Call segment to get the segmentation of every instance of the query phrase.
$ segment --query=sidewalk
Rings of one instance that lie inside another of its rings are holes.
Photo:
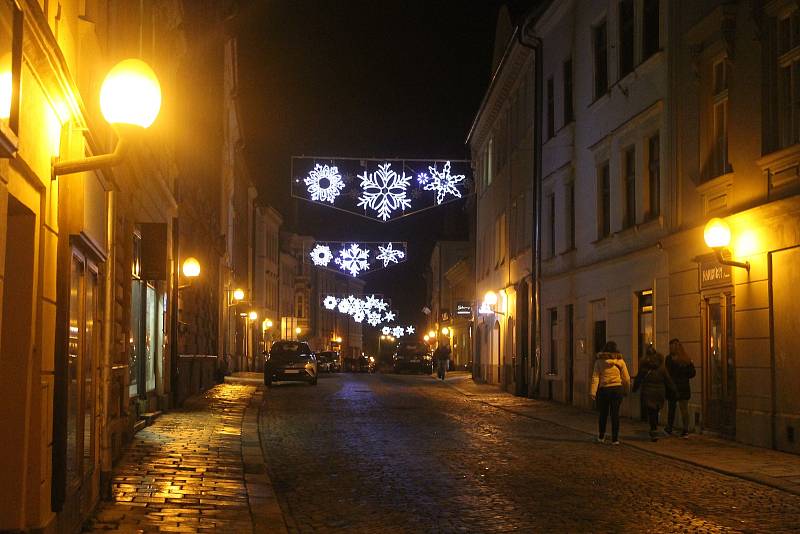
[[[648,432],[649,428],[646,424],[627,418],[621,418],[620,440],[625,445],[732,476],[774,487],[800,496],[800,456],[762,448],[753,447],[706,435],[691,434],[688,439],[664,436],[654,443],[649,440]],[[529,418],[545,421],[595,436],[597,432],[597,418],[595,413],[553,402],[516,397],[495,386],[475,384],[468,372],[452,372],[447,375],[446,384],[474,400]]]
[[[286,528],[263,462],[258,431],[258,412],[262,394],[250,385],[223,384],[185,402],[182,408],[164,414],[152,425],[138,432],[113,471],[111,502],[101,502],[93,518],[87,521],[85,531],[94,532],[285,532]]]

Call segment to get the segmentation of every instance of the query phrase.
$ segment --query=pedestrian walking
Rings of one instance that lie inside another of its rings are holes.
[[[677,391],[673,392],[667,391],[668,418],[665,430],[666,434],[672,434],[676,416],[676,408],[680,408],[683,429],[680,437],[687,438],[689,433],[689,424],[688,401],[691,397],[691,389],[690,380],[696,376],[696,370],[692,361],[679,340],[676,338],[669,341],[670,351],[666,358],[665,365]]]
[[[449,345],[446,341],[442,341],[434,352],[434,358],[437,363],[437,376],[440,380],[444,380],[449,364],[449,359],[451,351]]]
[[[650,428],[650,437],[653,442],[658,441],[658,422],[660,410],[665,400],[668,391],[675,394],[675,386],[664,364],[664,357],[651,345],[647,348],[645,357],[641,361],[640,368],[634,382],[633,392],[641,389],[642,399],[647,411]]]
[[[605,434],[608,417],[610,412],[612,426],[611,443],[619,446],[619,414],[621,402],[630,388],[630,376],[624,360],[618,350],[615,342],[610,341],[605,344],[603,351],[596,354],[593,369],[591,391],[592,400],[597,400],[599,412],[597,441],[602,444],[605,440]]]

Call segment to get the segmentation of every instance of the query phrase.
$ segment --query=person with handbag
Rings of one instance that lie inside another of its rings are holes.
[[[666,358],[665,365],[676,387],[676,392],[667,391],[668,415],[668,422],[664,433],[672,434],[676,416],[676,407],[680,408],[683,430],[680,437],[687,438],[689,433],[689,424],[688,401],[691,397],[691,389],[690,380],[696,376],[696,369],[691,359],[686,352],[679,340],[676,338],[669,341],[670,351]]]
[[[646,353],[640,364],[640,368],[634,382],[633,391],[641,390],[642,401],[646,407],[650,429],[649,434],[652,442],[658,441],[658,422],[660,410],[665,400],[668,391],[672,394],[676,394],[676,388],[664,364],[664,357],[651,345],[647,347]]]
[[[605,345],[603,350],[596,355],[592,376],[591,393],[591,398],[597,401],[599,412],[597,443],[603,443],[605,439],[606,424],[610,412],[612,429],[611,443],[619,446],[619,415],[621,402],[630,388],[630,376],[624,360],[618,350],[615,342],[609,340]]]

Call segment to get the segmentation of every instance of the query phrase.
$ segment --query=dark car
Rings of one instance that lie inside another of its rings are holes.
[[[405,371],[421,372],[429,374],[433,372],[433,363],[429,348],[426,343],[418,342],[403,341],[398,344],[397,350],[393,356],[393,370],[398,373]]]
[[[276,341],[272,346],[265,360],[264,369],[264,385],[269,386],[275,381],[299,381],[306,382],[312,385],[317,385],[318,368],[316,358],[307,343],[298,341]]]
[[[327,364],[328,372],[337,372],[341,371],[341,367],[340,356],[338,352],[334,351],[324,351],[317,353],[317,361],[324,360]]]
[[[375,371],[375,361],[374,357],[362,356],[356,359],[356,367],[355,371],[362,372],[371,373]]]

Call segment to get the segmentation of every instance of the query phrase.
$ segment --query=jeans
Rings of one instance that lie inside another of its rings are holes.
[[[667,430],[671,432],[674,426],[676,415],[676,404],[679,408],[681,413],[681,418],[683,425],[683,433],[688,435],[689,428],[688,400],[684,399],[679,400],[675,399],[668,399],[668,419]]]
[[[659,418],[659,408],[654,408],[647,406],[647,412],[648,420],[650,428],[650,435],[653,436],[657,433],[658,422]]]
[[[601,439],[605,437],[606,425],[610,411],[612,427],[612,441],[618,441],[620,423],[619,418],[620,407],[623,397],[623,391],[621,386],[606,387],[599,388],[597,396],[597,402],[599,410],[598,430],[598,434]]]
[[[437,377],[442,380],[446,379],[445,378],[446,372],[449,365],[449,360],[445,359],[440,359],[437,363]]]

